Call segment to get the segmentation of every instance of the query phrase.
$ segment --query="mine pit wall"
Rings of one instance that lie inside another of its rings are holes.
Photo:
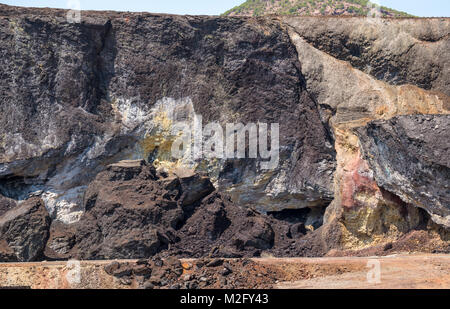
[[[85,13],[85,24],[68,24],[62,11],[25,10],[3,7],[6,58],[15,60],[6,63],[4,84],[9,86],[15,77],[12,72],[20,72],[21,84],[28,86],[13,88],[6,95],[5,101],[19,101],[24,104],[6,104],[2,137],[3,154],[0,174],[3,179],[26,178],[19,186],[22,191],[6,196],[22,200],[32,193],[42,197],[52,217],[66,223],[76,222],[82,213],[80,202],[87,185],[107,165],[123,159],[150,159],[156,166],[168,169],[189,168],[208,172],[220,190],[226,190],[242,205],[257,205],[261,211],[272,211],[287,208],[327,206],[333,198],[332,177],[335,167],[333,146],[315,105],[305,90],[295,49],[279,21],[268,19],[261,20],[232,18],[170,16],[145,14]],[[282,160],[278,169],[266,172],[259,169],[253,160],[194,160],[187,158],[175,161],[169,156],[172,142],[171,128],[176,121],[193,119],[194,115],[202,115],[204,123],[218,121],[224,128],[226,123],[282,123],[280,138]],[[81,63],[89,69],[80,71]],[[34,110],[27,111],[26,106],[33,106]]]
[[[362,250],[396,241],[415,229],[427,230],[439,248],[448,245],[449,211],[448,194],[448,155],[443,151],[441,160],[416,152],[410,159],[430,163],[427,171],[420,171],[420,164],[414,167],[420,173],[433,173],[439,168],[445,184],[432,191],[427,183],[413,182],[410,188],[420,188],[418,196],[402,189],[400,184],[382,174],[379,167],[393,163],[374,159],[377,140],[366,132],[372,121],[379,121],[380,126],[399,116],[407,121],[411,115],[425,114],[442,127],[423,129],[442,142],[434,144],[425,137],[418,141],[440,151],[448,148],[449,80],[449,19],[382,19],[368,22],[362,18],[232,18],[158,15],[141,13],[83,12],[83,24],[68,24],[63,10],[23,9],[0,6],[1,23],[0,32],[4,46],[1,69],[2,81],[2,106],[0,136],[0,171],[3,214],[31,198],[40,198],[53,221],[70,224],[79,221],[85,211],[85,192],[91,181],[110,164],[126,159],[144,159],[171,173],[181,170],[193,170],[207,173],[218,190],[229,194],[237,204],[273,213],[292,208],[327,209],[321,221],[322,211],[310,211],[309,222],[315,231],[305,239],[320,249],[304,255],[322,255],[332,250]],[[188,157],[173,161],[169,152],[174,139],[170,132],[174,122],[191,119],[201,114],[204,123],[215,121],[221,123],[280,122],[281,165],[273,171],[261,171],[253,160],[194,160]],[[397,134],[400,149],[387,147],[387,151],[402,151],[410,146],[405,138],[409,128]],[[431,191],[439,195],[434,198],[427,198]],[[401,177],[415,176],[415,170]]]

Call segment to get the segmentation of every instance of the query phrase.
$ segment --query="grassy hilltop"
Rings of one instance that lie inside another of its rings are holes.
[[[325,16],[336,15],[355,16],[368,16],[399,17],[409,17],[413,16],[403,12],[397,11],[383,6],[379,7],[375,4],[367,0],[247,0],[246,2],[227,11],[222,15],[231,16],[260,16],[273,14],[280,15]]]

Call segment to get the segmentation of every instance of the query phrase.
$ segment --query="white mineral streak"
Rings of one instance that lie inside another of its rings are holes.
[[[5,165],[1,165],[0,168],[0,176],[7,172],[9,169],[9,164],[3,164]]]
[[[105,152],[105,148],[108,142],[113,138],[113,134],[111,133],[107,133],[103,136],[95,136],[95,141],[94,145],[89,148],[84,157],[83,155],[83,160],[81,161],[92,160],[98,157]]]
[[[5,138],[5,152],[3,155],[6,161],[13,161],[13,160],[31,155],[37,155],[40,150],[40,146],[26,142],[23,138],[21,133],[10,134],[8,133]]]
[[[44,202],[47,209],[51,217],[57,220],[67,224],[73,223],[79,221],[83,213],[82,202],[86,186],[79,186],[62,192],[49,190],[44,192],[41,197]]]
[[[57,173],[44,185],[41,196],[52,218],[67,224],[77,222],[83,213],[83,198],[87,186],[80,184],[88,169],[101,163],[101,156],[107,152],[106,146],[113,138],[117,137],[117,133],[111,131],[102,136],[96,136],[93,145],[88,148],[78,157],[67,161],[59,167]],[[192,101],[188,98],[176,100],[169,98],[163,98],[151,107],[135,99],[118,98],[113,105],[120,127],[120,135],[133,135],[139,140],[143,139],[149,134],[162,134],[169,139],[172,125],[177,121],[189,121],[195,115]],[[137,146],[129,155],[133,159],[145,159],[141,147]],[[188,160],[187,156],[178,163],[180,167],[192,167],[194,164]],[[76,136],[72,136],[65,153],[69,153],[76,143]],[[45,143],[49,145],[55,140],[50,134]]]
[[[268,196],[275,197],[279,196],[281,194],[286,191],[286,187],[287,179],[286,170],[282,169],[271,181],[267,186],[265,190]]]
[[[134,130],[138,127],[146,126],[151,120],[151,108],[146,105],[140,102],[139,98],[134,99],[118,98],[112,106],[116,114],[120,120],[122,125],[121,129],[121,133],[128,133]]]

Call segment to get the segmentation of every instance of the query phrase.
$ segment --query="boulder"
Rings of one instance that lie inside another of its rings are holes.
[[[104,172],[99,173],[95,179],[89,186],[85,195],[85,204],[86,212],[79,222],[61,227],[61,223],[55,223],[52,227],[52,231],[48,246],[48,253],[60,258],[70,256],[82,259],[120,259],[147,258],[154,255],[164,249],[177,240],[175,229],[185,220],[187,206],[200,202],[202,198],[215,190],[209,179],[195,174],[191,176],[180,178],[157,173],[154,167],[141,160],[136,161],[122,161],[108,166]]]
[[[46,243],[49,236],[50,218],[48,213],[44,206],[44,203],[38,198],[33,198],[23,202],[7,212],[0,217],[0,261],[13,261],[26,262],[38,260],[42,258]]]

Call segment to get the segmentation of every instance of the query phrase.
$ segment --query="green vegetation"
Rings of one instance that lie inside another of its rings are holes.
[[[272,14],[283,15],[342,15],[365,16],[377,16],[376,10],[382,17],[412,17],[412,15],[385,7],[380,7],[367,0],[247,0],[246,2],[224,13],[223,15],[232,15],[259,16]]]

